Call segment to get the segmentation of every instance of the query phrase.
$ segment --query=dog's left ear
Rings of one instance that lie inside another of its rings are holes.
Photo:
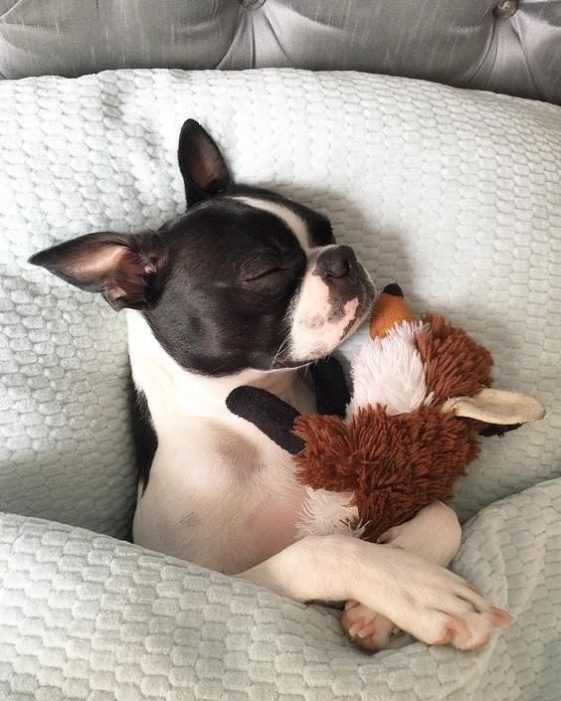
[[[183,178],[188,208],[199,202],[226,191],[232,181],[229,170],[217,146],[211,137],[199,123],[192,119],[188,119],[183,125],[180,134],[178,148],[178,157],[179,167]]]
[[[92,292],[100,292],[110,305],[115,309],[128,308],[141,309],[149,307],[158,294],[158,275],[163,263],[163,258],[159,251],[156,237],[149,234],[128,235],[102,232],[83,236],[42,251],[32,256],[29,260],[31,264],[43,267],[64,280],[82,289]]]

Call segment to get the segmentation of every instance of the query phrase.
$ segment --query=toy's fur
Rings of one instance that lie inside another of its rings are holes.
[[[370,405],[378,405],[386,408],[387,413],[394,414],[414,411],[427,400],[427,387],[425,379],[425,371],[420,354],[415,350],[417,336],[426,334],[427,329],[421,321],[400,322],[390,329],[384,338],[375,337],[363,345],[352,365],[352,373],[353,395],[346,412],[346,417],[354,415],[359,408]],[[383,381],[372,381],[378,377]]]
[[[434,394],[435,401],[440,406],[450,397],[474,396],[484,387],[489,387],[492,381],[491,377],[492,357],[488,350],[474,341],[462,328],[454,327],[440,315],[426,315],[423,320],[429,325],[430,333],[416,335],[416,346],[425,368],[425,376],[428,389]]]
[[[304,415],[297,418],[294,431],[304,442],[305,448],[295,457],[301,482],[312,488],[352,493],[352,500],[343,494],[340,498],[357,507],[357,513],[365,538],[375,541],[389,528],[410,519],[423,507],[434,501],[450,499],[456,481],[479,452],[480,423],[441,410],[449,397],[474,395],[491,382],[490,372],[492,361],[489,351],[472,340],[463,329],[454,327],[438,315],[424,317],[422,322],[406,321],[393,328],[384,339],[376,338],[366,344],[353,366],[354,392],[346,420],[335,416]]]

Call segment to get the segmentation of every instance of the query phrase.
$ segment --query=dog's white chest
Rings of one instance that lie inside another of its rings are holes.
[[[234,377],[214,379],[191,374],[180,367],[162,350],[139,313],[129,312],[129,339],[132,371],[136,385],[145,393],[159,443],[146,490],[139,497],[133,526],[135,543],[229,573],[244,570],[268,558],[294,541],[306,491],[297,483],[291,458],[251,424],[230,414],[225,405],[225,397],[238,384],[258,384],[266,379],[268,388],[307,412],[313,409],[313,397],[305,384],[296,380],[293,371],[270,373],[243,373]]]
[[[298,515],[301,511],[304,492],[294,479],[292,462],[286,455],[269,441],[254,440],[231,422],[195,418],[183,426],[177,440],[172,443],[164,442],[158,450],[152,468],[148,487],[138,503],[134,525],[135,541],[145,546],[229,573],[242,571],[266,559],[295,540]]]

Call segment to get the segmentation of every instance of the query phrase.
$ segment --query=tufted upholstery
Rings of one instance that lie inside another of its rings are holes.
[[[119,67],[160,67],[240,69],[258,67],[285,66],[318,69],[349,69],[422,78],[464,87],[485,89],[561,103],[561,0],[157,0],[19,0],[0,0],[0,74],[7,79],[42,74],[73,76]]]

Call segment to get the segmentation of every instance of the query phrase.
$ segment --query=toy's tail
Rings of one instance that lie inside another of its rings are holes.
[[[370,323],[370,338],[383,337],[389,332],[391,328],[403,321],[414,321],[415,317],[410,310],[403,297],[403,292],[398,284],[394,283],[386,286],[383,291],[379,296],[375,304]]]

